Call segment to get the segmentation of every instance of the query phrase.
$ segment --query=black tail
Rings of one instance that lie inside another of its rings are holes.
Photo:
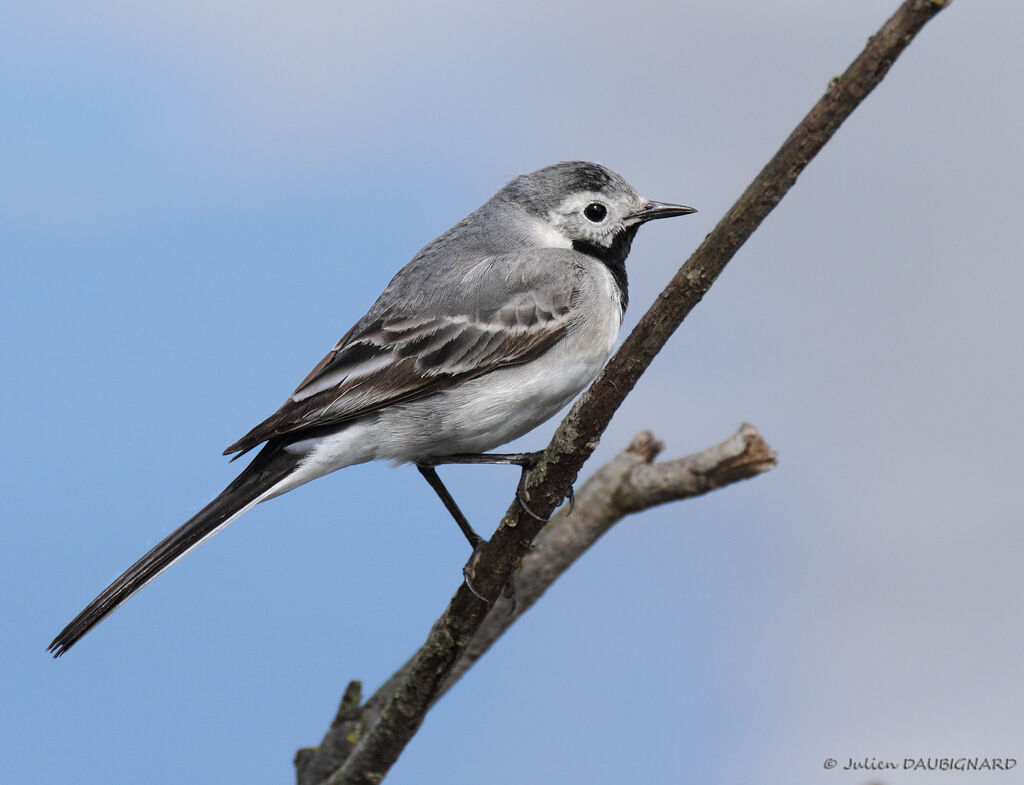
[[[92,628],[146,584],[205,539],[227,524],[260,496],[293,471],[302,456],[289,453],[282,449],[280,442],[273,442],[266,445],[247,468],[215,499],[137,561],[99,595],[58,634],[47,648],[56,657],[62,655]]]

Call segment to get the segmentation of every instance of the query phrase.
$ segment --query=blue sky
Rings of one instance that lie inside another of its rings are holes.
[[[372,690],[416,648],[458,584],[467,545],[412,468],[353,467],[257,508],[168,571],[56,663],[43,652],[51,637],[110,580],[220,490],[235,474],[219,452],[275,408],[414,252],[516,175],[562,159],[595,159],[619,171],[647,197],[696,205],[698,215],[645,228],[631,254],[629,327],[827,85],[897,4],[893,2],[542,4],[506,5],[179,4],[38,3],[7,11],[0,35],[0,309],[6,442],[0,593],[6,598],[0,750],[7,782],[290,782],[294,749],[318,741],[349,678]],[[678,456],[729,436],[743,420],[756,424],[781,455],[776,472],[700,500],[661,508],[622,523],[585,556],[431,714],[388,783],[866,782],[865,776],[821,769],[825,757],[1016,756],[1023,761],[1022,507],[1016,487],[1022,416],[1020,185],[1024,115],[1013,91],[1022,70],[1019,3],[960,1],[933,21],[745,247],[617,414],[594,460],[602,461],[648,427]],[[442,474],[479,529],[492,529],[512,496],[514,469],[448,468]],[[555,422],[522,439],[524,449],[544,446]],[[934,782],[901,772],[887,783]]]

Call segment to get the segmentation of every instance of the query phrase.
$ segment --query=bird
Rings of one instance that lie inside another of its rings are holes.
[[[310,372],[280,408],[224,451],[235,459],[260,446],[252,461],[217,497],[139,559],[105,589],[54,638],[47,650],[58,658],[127,599],[186,554],[254,506],[343,467],[381,459],[415,464],[453,515],[474,549],[481,543],[436,474],[435,466],[451,462],[533,463],[536,454],[486,453],[538,427],[574,399],[600,373],[617,340],[628,300],[626,260],[638,229],[649,221],[694,213],[692,207],[644,199],[622,176],[598,163],[568,160],[514,178],[477,209],[424,247],[396,274],[373,305]]]

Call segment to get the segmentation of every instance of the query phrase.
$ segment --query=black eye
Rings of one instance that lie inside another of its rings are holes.
[[[607,214],[607,208],[603,204],[595,202],[587,205],[583,212],[586,218],[592,222],[599,223],[604,220]]]

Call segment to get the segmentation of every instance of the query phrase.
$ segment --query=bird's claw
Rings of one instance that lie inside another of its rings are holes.
[[[535,513],[530,509],[525,500],[522,491],[517,491],[517,500],[522,509],[531,517],[540,522],[547,523],[550,519],[541,516]]]

